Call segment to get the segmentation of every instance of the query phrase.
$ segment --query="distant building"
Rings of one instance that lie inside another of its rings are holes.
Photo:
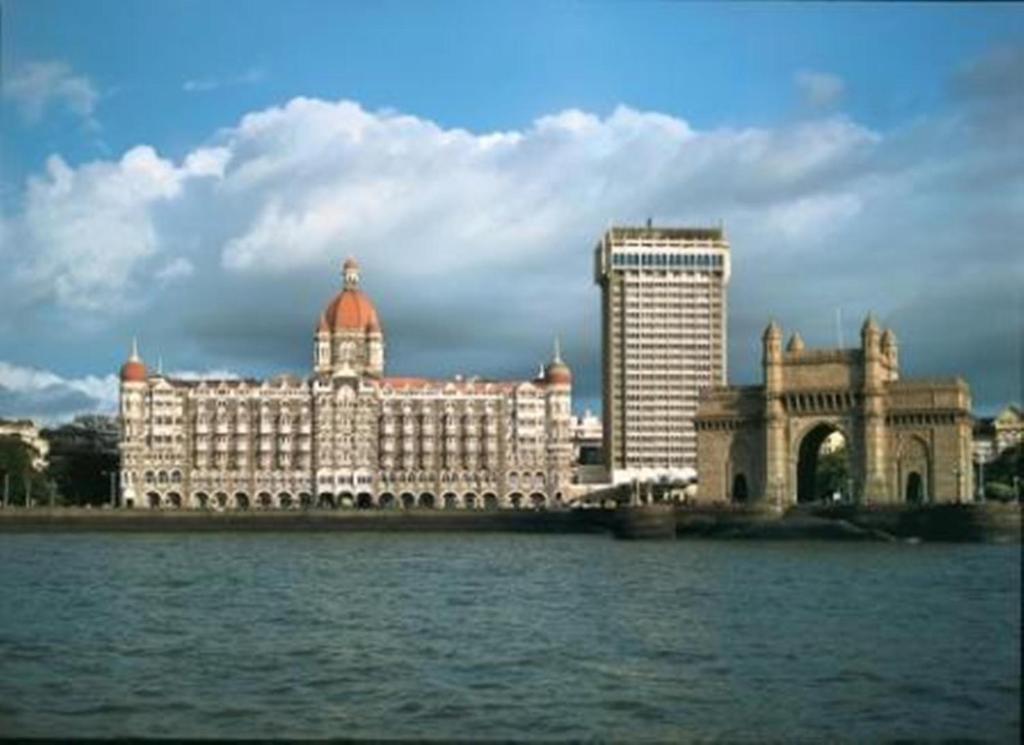
[[[42,435],[37,425],[32,420],[14,420],[0,419],[0,437],[10,437],[20,440],[32,450],[32,468],[38,472],[47,468],[50,445]]]
[[[604,464],[603,445],[603,424],[601,419],[587,410],[582,417],[574,417],[571,426],[571,434],[575,472],[574,481],[579,484],[593,484],[607,482],[607,472]]]
[[[605,463],[613,483],[641,480],[685,481],[694,477],[697,460],[697,440],[694,424],[701,389],[726,383],[727,292],[730,276],[730,247],[722,229],[648,227],[613,227],[604,234],[595,250],[595,279],[601,288],[602,319],[603,433]]]
[[[1009,404],[996,417],[975,419],[973,429],[973,449],[975,462],[989,463],[999,457],[1003,452],[1024,442],[1024,411],[1017,405]]]
[[[994,443],[997,455],[1012,447],[1019,445],[1024,441],[1024,411],[1019,406],[1011,404],[995,417],[993,422],[994,436]]]
[[[343,264],[343,288],[324,308],[314,334],[312,377],[283,375],[269,380],[178,380],[149,372],[135,349],[121,370],[121,496],[123,506],[227,509],[355,506],[488,509],[554,506],[565,501],[572,475],[571,406],[572,374],[556,349],[552,360],[535,379],[504,381],[457,377],[451,380],[385,376],[385,335],[374,304],[361,289],[358,263],[350,259]]]

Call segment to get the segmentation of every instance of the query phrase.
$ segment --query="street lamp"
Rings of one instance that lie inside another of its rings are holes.
[[[111,508],[117,508],[116,487],[116,483],[118,471],[114,470],[104,470],[102,473],[109,476],[109,482],[110,486],[109,493],[109,501]]]
[[[982,502],[984,501],[984,472],[985,460],[984,455],[979,455],[978,460],[978,483],[976,491],[976,495],[977,501]]]

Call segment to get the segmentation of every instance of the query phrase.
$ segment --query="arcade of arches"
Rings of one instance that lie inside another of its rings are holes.
[[[972,496],[970,387],[960,378],[917,380],[900,378],[896,338],[891,330],[882,330],[869,315],[861,331],[861,347],[852,349],[806,349],[799,334],[794,334],[783,349],[781,328],[773,322],[763,335],[763,384],[758,386],[723,386],[705,391],[697,414],[699,502],[769,503],[784,506],[798,503],[837,500],[867,503],[918,503],[970,501]]]
[[[362,509],[416,509],[473,510],[524,509],[540,510],[561,506],[564,502],[562,493],[558,492],[553,497],[541,492],[513,492],[501,497],[493,492],[467,492],[463,494],[448,492],[439,497],[431,492],[416,493],[404,492],[398,493],[386,492],[376,495],[365,492],[353,495],[350,491],[337,494],[324,492],[315,496],[305,491],[297,494],[260,492],[253,499],[245,492],[228,493],[221,491],[213,492],[197,491],[187,498],[177,491],[148,491],[145,496],[145,506],[154,509],[206,509],[218,511],[241,510]]]

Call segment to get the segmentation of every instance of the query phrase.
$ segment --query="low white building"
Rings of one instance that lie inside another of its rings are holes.
[[[41,434],[37,425],[32,420],[12,420],[0,419],[0,437],[13,437],[27,445],[32,451],[32,468],[36,471],[43,471],[48,466],[49,442]]]

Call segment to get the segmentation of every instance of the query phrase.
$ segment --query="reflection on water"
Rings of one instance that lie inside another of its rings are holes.
[[[1020,727],[1020,548],[1016,546],[701,542],[616,542],[602,536],[326,534],[106,535],[4,535],[0,544],[0,725],[1,735],[519,738],[778,739],[798,734],[818,739],[977,737],[1016,742]]]

